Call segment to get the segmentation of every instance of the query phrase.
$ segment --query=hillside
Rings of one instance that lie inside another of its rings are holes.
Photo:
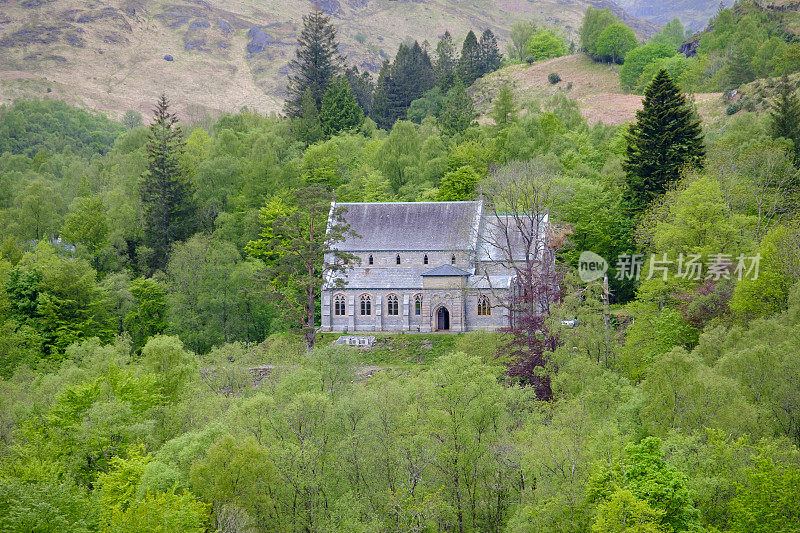
[[[719,10],[720,2],[716,0],[702,0],[698,1],[684,0],[665,2],[657,0],[619,0],[619,4],[627,11],[637,17],[659,24],[665,24],[677,16],[688,30],[696,31],[704,28],[708,21]],[[721,2],[727,6],[731,6],[732,0]]]
[[[536,98],[542,98],[558,93],[563,93],[578,102],[583,116],[592,124],[601,121],[605,124],[618,124],[634,120],[637,109],[641,108],[642,95],[626,94],[621,88],[618,74],[619,66],[595,62],[583,54],[576,54],[527,65],[516,65],[499,70],[480,79],[470,90],[479,113],[484,116],[490,113],[495,96],[502,85],[508,84],[513,88],[516,101],[521,104]],[[701,93],[693,95],[704,118],[717,113],[722,104],[721,93]],[[553,72],[558,73],[562,81],[554,85],[548,81],[548,75]]]
[[[80,106],[103,110],[118,116],[131,109],[148,114],[155,96],[163,90],[173,100],[184,117],[190,119],[223,111],[235,111],[244,106],[266,112],[281,110],[288,68],[302,16],[311,8],[311,2],[240,0],[224,2],[217,0],[109,0],[101,3],[89,0],[0,0],[0,103],[7,103],[21,96],[55,96]],[[499,0],[402,2],[387,0],[332,0],[319,3],[333,17],[344,53],[359,67],[375,73],[385,57],[392,56],[401,42],[410,38],[432,42],[447,29],[459,40],[468,30],[491,28],[503,41],[515,19],[528,19],[559,27],[573,38],[587,6],[610,7],[642,36],[654,33],[655,25],[631,17],[607,0],[546,0],[534,3],[520,0]]]

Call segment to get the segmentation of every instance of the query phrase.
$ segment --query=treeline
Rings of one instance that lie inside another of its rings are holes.
[[[393,61],[385,60],[376,81],[366,72],[360,73],[357,67],[344,68],[347,59],[340,54],[335,29],[326,15],[317,10],[304,17],[304,28],[298,43],[297,57],[291,62],[286,109],[288,116],[301,119],[301,138],[309,144],[341,132],[359,128],[366,115],[382,128],[390,130],[395,121],[413,117],[418,122],[427,115],[441,120],[446,130],[463,131],[474,120],[474,111],[465,91],[476,79],[499,68],[503,60],[496,38],[491,30],[484,30],[479,40],[473,31],[469,31],[459,51],[449,32],[444,33],[432,54],[417,42],[401,44]],[[453,110],[457,117],[441,117],[445,110]]]
[[[628,90],[641,93],[660,69],[665,68],[686,92],[729,91],[759,78],[779,77],[800,71],[800,42],[795,34],[788,29],[779,13],[749,1],[743,1],[730,8],[721,9],[709,22],[707,29],[695,36],[686,35],[680,21],[676,19],[669,23],[646,43],[639,46],[632,31],[608,10],[587,9],[580,32],[580,48],[596,60],[623,64],[620,73],[621,85]]]

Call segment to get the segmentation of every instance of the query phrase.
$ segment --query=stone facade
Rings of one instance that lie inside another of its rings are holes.
[[[323,285],[321,304],[322,331],[353,332],[402,331],[412,332],[496,330],[509,324],[508,313],[499,302],[511,287],[512,273],[491,259],[492,254],[479,252],[479,235],[484,229],[484,214],[482,202],[364,203],[336,204],[346,209],[344,217],[356,235],[337,245],[337,249],[354,254],[361,262]]]

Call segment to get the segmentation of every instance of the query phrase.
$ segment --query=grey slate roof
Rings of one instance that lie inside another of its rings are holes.
[[[350,252],[367,251],[404,251],[465,250],[474,249],[478,219],[482,210],[480,201],[469,202],[407,202],[385,203],[337,203],[337,207],[345,208],[344,218],[358,237],[349,236],[345,241],[336,245],[337,249]]]
[[[446,264],[435,268],[421,274],[423,276],[470,276],[471,273],[463,270],[451,265]]]
[[[338,278],[346,282],[345,289],[422,289],[422,273],[430,269],[426,267],[415,268],[411,267],[387,268],[372,268],[356,267],[338,275]]]

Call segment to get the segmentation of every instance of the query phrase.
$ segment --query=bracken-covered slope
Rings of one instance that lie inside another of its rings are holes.
[[[157,95],[163,91],[174,101],[185,120],[247,107],[264,112],[281,111],[287,75],[302,17],[313,6],[308,0],[21,0],[0,0],[0,104],[20,97],[47,96],[62,98],[72,103],[102,110],[118,116],[130,109],[148,113]],[[469,31],[490,28],[504,40],[514,20],[529,19],[558,27],[574,38],[586,6],[611,7],[643,37],[655,32],[655,25],[630,17],[609,0],[536,0],[321,0],[318,5],[331,15],[350,63],[375,73],[385,57],[392,56],[401,42],[408,39],[428,40],[432,44],[447,29],[459,40]]]

